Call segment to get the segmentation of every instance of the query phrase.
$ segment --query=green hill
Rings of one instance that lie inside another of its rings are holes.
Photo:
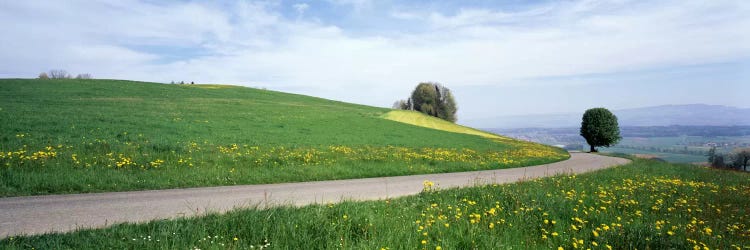
[[[512,140],[512,139],[487,132],[463,126],[415,111],[401,110],[393,110],[384,114],[382,117],[386,119],[404,123],[422,127],[446,131],[450,132],[468,134],[481,136],[487,138],[503,140]]]
[[[242,87],[218,85],[178,85],[112,80],[37,80],[3,79],[0,83],[0,196],[11,196],[54,193],[71,193],[285,182],[353,178],[505,168],[539,164],[567,159],[567,153],[555,148],[503,138],[490,138],[427,128],[384,119],[387,109],[345,103],[305,96]]]

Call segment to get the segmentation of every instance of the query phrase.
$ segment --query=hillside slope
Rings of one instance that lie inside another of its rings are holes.
[[[413,125],[423,127],[440,130],[457,133],[476,135],[487,138],[498,139],[504,139],[503,137],[487,132],[463,126],[430,116],[415,111],[401,110],[393,110],[384,114],[382,117],[386,119],[399,122]]]
[[[498,141],[477,136],[425,128],[383,119],[382,115],[391,110],[278,92],[225,85],[177,85],[111,80],[33,80],[7,79],[0,81],[0,167],[0,196],[109,191],[320,180],[490,169],[523,166],[561,160],[569,157],[566,153],[554,148],[518,141]]]

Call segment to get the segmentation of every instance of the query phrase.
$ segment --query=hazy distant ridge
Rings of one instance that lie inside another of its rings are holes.
[[[750,109],[716,105],[694,104],[686,105],[669,105],[619,110],[613,111],[617,117],[621,126],[668,126],[672,125],[695,126],[719,126],[750,125]],[[580,114],[560,114],[538,115],[503,116],[489,118],[468,120],[464,123],[469,126],[483,128],[525,128],[536,127],[540,128],[573,127],[579,127],[583,109]]]

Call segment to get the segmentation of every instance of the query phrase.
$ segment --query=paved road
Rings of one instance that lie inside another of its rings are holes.
[[[569,160],[550,164],[521,168],[468,172],[360,179],[311,182],[179,189],[127,192],[0,198],[0,238],[24,234],[39,234],[47,232],[64,232],[82,228],[98,228],[122,222],[143,222],[157,219],[199,215],[209,212],[222,212],[240,207],[291,205],[336,202],[344,200],[374,200],[416,194],[421,191],[425,180],[431,180],[438,188],[463,187],[480,184],[513,182],[524,179],[548,176],[564,173],[580,173],[628,163],[628,159],[616,158],[584,153],[572,153]]]

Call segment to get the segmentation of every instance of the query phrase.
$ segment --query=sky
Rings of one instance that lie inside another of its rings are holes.
[[[61,68],[72,74],[89,73],[95,78],[138,80],[167,83],[173,81],[240,85],[296,93],[373,106],[390,107],[396,100],[407,98],[418,82],[438,82],[451,89],[459,108],[458,121],[509,115],[581,112],[592,107],[619,109],[671,104],[703,103],[750,108],[750,0],[675,0],[653,1],[608,0],[558,1],[405,1],[377,0],[265,1],[188,1],[132,0],[0,1],[0,78],[34,78],[41,72]]]

